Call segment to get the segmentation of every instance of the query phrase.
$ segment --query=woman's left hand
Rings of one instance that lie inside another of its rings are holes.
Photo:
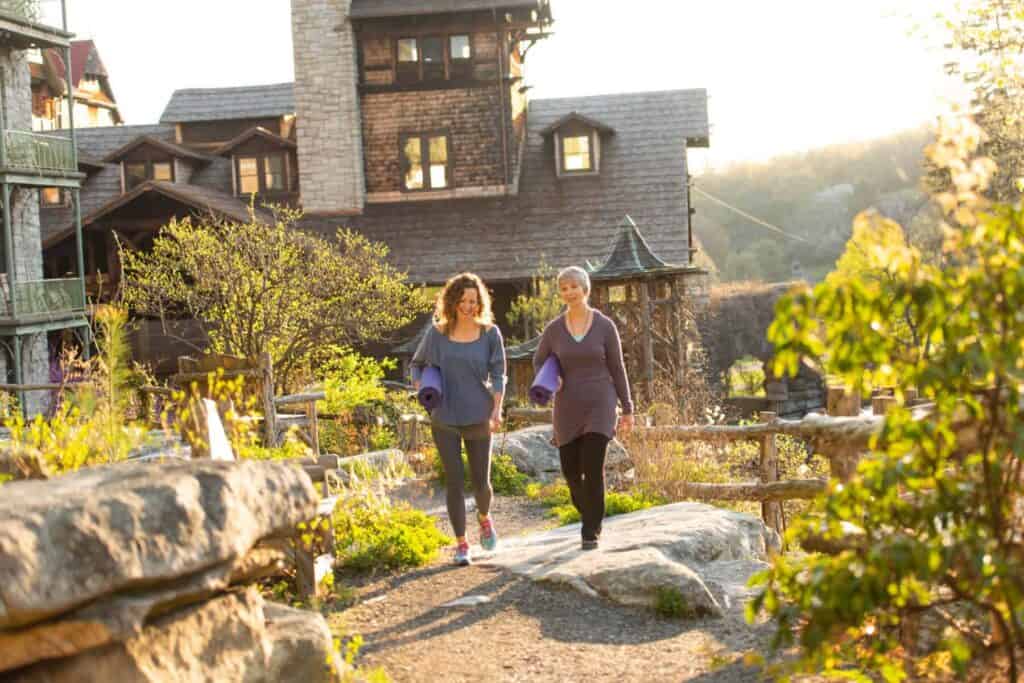
[[[622,437],[628,436],[632,430],[634,425],[634,416],[631,414],[625,414],[620,416],[618,424],[618,435]]]

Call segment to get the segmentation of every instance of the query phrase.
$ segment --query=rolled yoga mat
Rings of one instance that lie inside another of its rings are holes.
[[[559,362],[556,356],[550,354],[536,375],[534,381],[529,390],[530,400],[537,405],[546,406],[553,395],[558,389],[559,378],[562,374]]]
[[[434,366],[426,366],[423,371],[420,378],[420,387],[417,396],[419,402],[428,413],[441,405],[443,393],[442,388],[442,377],[439,369]]]

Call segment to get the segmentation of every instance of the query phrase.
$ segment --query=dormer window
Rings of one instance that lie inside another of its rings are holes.
[[[250,156],[235,156],[236,162],[237,186],[238,194],[245,195],[256,193],[282,192],[287,190],[287,164],[284,152]]]
[[[562,144],[562,171],[568,173],[593,171],[591,151],[591,135],[578,135],[574,136],[561,138]]]
[[[448,136],[444,134],[417,134],[404,136],[401,141],[403,178],[403,190],[408,191],[437,190],[451,188],[451,169],[449,159]]]
[[[124,161],[123,165],[125,192],[145,182],[152,180],[174,182],[173,165],[170,161],[158,161],[147,160],[143,161]]]
[[[614,134],[614,129],[576,112],[572,112],[549,125],[541,131],[541,135],[552,138],[556,175],[560,177],[597,175],[600,171],[602,146],[602,139]]]
[[[210,159],[182,146],[149,136],[139,136],[118,150],[103,158],[103,163],[120,163],[122,175],[122,191],[127,192],[148,181],[187,182],[188,168],[209,163]],[[175,175],[185,169],[184,177],[179,179]],[[180,162],[176,171],[176,161]]]

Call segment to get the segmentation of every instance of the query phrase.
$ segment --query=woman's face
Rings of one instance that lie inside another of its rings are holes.
[[[559,290],[562,300],[566,305],[571,306],[586,300],[588,295],[579,283],[575,279],[569,278],[559,281]]]
[[[474,287],[468,287],[462,291],[462,295],[456,307],[459,319],[466,320],[470,320],[474,319],[478,316],[480,307],[478,290]]]

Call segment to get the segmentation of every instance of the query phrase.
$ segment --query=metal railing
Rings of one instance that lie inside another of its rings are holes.
[[[14,284],[12,301],[5,301],[5,308],[3,312],[7,318],[15,315],[19,318],[39,316],[54,316],[85,311],[85,302],[80,281],[76,278],[66,278],[18,282]]]
[[[33,172],[67,173],[76,171],[73,146],[70,138],[60,135],[36,133],[25,131],[7,129],[0,138],[0,167],[8,169]]]

